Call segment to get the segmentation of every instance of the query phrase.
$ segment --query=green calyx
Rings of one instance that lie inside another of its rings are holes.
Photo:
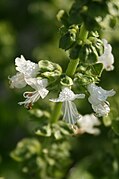
[[[62,86],[69,87],[73,85],[73,81],[72,78],[68,77],[70,76],[66,76],[62,78],[61,78],[60,82]]]
[[[103,70],[103,64],[99,63],[96,63],[96,64],[88,66],[81,66],[77,69],[77,73],[75,74],[74,81],[79,85],[86,86],[91,83],[97,83],[99,81],[99,77],[100,77]]]
[[[52,80],[56,80],[62,73],[62,69],[59,64],[54,63],[47,60],[41,60],[40,62],[39,60],[38,66],[39,64],[40,71],[40,75],[43,77],[50,79],[52,82]]]

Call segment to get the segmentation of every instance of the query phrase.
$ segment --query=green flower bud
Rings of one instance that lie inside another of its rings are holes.
[[[61,84],[62,85],[68,87],[72,86],[73,84],[73,80],[68,76],[66,76],[62,78],[60,82]]]
[[[41,76],[45,77],[52,80],[56,80],[57,76],[58,78],[62,73],[62,67],[61,69],[60,65],[57,64],[49,61],[47,60],[42,60],[37,64],[39,64],[40,72],[41,72]]]
[[[52,81],[55,81],[61,74],[62,73],[57,70],[56,70],[52,72],[45,72],[41,74],[42,76],[47,78]]]
[[[57,14],[56,16],[58,20],[59,21],[61,22],[66,26],[70,25],[69,24],[68,19],[68,15],[64,10],[60,10]]]
[[[77,73],[75,76],[75,82],[76,82],[80,85],[86,86],[87,85],[95,81],[93,77],[89,75],[80,73]]]
[[[62,72],[62,70],[60,66],[60,65],[57,64],[49,61],[47,60],[40,60],[38,63],[39,67],[41,72],[52,71],[57,70]]]
[[[62,21],[61,20],[65,12],[64,10],[60,10],[57,14],[56,16],[58,20],[58,21]]]

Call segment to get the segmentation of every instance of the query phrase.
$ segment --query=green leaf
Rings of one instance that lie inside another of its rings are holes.
[[[93,46],[91,46],[89,50],[89,53],[87,58],[87,62],[92,63],[93,63],[97,62],[98,58],[98,54],[95,47]]]
[[[59,48],[61,48],[65,50],[66,50],[70,49],[74,42],[74,40],[73,42],[71,38],[70,37],[70,33],[66,33],[65,35],[60,38],[59,44]]]
[[[108,9],[107,5],[105,1],[93,1],[95,2],[91,2],[88,7],[89,7],[87,12],[88,16],[92,17],[93,18],[101,16],[103,18],[107,15],[108,11]],[[94,9],[96,10],[91,10]]]
[[[82,46],[76,45],[73,47],[72,47],[69,53],[70,58],[73,59],[77,59],[78,58],[81,47]]]
[[[91,73],[96,76],[100,77],[103,70],[103,64],[102,63],[98,63],[91,66]]]
[[[98,59],[98,54],[95,47],[93,46],[85,45],[80,49],[79,56],[80,60],[84,63],[84,62],[88,64],[92,64],[96,62]]]
[[[86,50],[86,46],[84,46],[80,48],[79,55],[79,59],[84,63],[86,60],[89,53],[87,48]]]

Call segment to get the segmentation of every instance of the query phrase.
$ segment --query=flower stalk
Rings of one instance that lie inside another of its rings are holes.
[[[71,59],[66,70],[66,75],[71,77],[72,78],[76,71],[77,67],[79,63],[79,58],[77,59]],[[62,106],[62,102],[59,102],[55,104],[51,117],[51,123],[54,123],[58,121],[60,117],[61,113]],[[79,36],[78,38],[84,41],[85,41],[88,35],[88,31],[86,29],[84,24],[82,24],[80,30]]]

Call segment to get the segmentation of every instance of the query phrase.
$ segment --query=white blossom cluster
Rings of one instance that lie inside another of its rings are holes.
[[[48,84],[48,80],[46,79],[42,79],[36,78],[39,72],[39,68],[38,64],[34,63],[29,60],[25,60],[25,58],[21,55],[20,59],[18,56],[15,60],[15,62],[17,73],[12,77],[10,78],[9,76],[10,84],[11,88],[15,88],[14,87],[18,88],[22,88],[26,86],[27,85],[31,86],[31,87],[36,90],[32,92],[25,92],[23,95],[26,100],[22,102],[19,102],[20,105],[24,104],[25,107],[29,109],[40,97],[43,98],[45,98],[47,95],[49,91],[46,88]]]
[[[87,85],[87,90],[89,94],[88,100],[92,107],[96,115],[95,117],[93,114],[83,116],[79,114],[75,104],[73,101],[76,99],[81,99],[85,98],[85,94],[76,94],[69,88],[71,87],[63,87],[61,91],[60,92],[59,97],[55,99],[48,99],[52,102],[62,102],[63,104],[63,119],[68,123],[72,125],[79,124],[80,128],[81,131],[86,132],[92,134],[98,134],[99,130],[96,128],[94,128],[95,125],[99,125],[100,123],[97,117],[102,117],[106,115],[110,112],[109,101],[108,103],[107,98],[114,95],[116,91],[112,90],[107,91],[98,86],[93,83],[89,83],[91,84]],[[39,100],[40,96],[42,99],[47,96],[49,92],[47,88],[48,84],[48,82],[47,78],[41,78],[37,76],[40,74],[40,68],[38,64],[34,63],[29,60],[26,60],[21,54],[21,58],[17,57],[15,60],[16,71],[17,71],[16,75],[15,75],[10,78],[9,76],[10,83],[10,87],[13,88],[22,88],[28,85],[35,90],[33,91],[28,91],[23,93],[23,95],[25,99],[25,101],[18,103],[21,105],[23,104],[26,108],[30,109],[35,102]],[[108,42],[104,39],[103,38],[104,48],[104,54],[103,54],[99,57],[98,62],[103,64],[103,68],[107,70],[112,70],[113,68],[114,58],[111,52],[112,50],[111,45],[107,43]]]

